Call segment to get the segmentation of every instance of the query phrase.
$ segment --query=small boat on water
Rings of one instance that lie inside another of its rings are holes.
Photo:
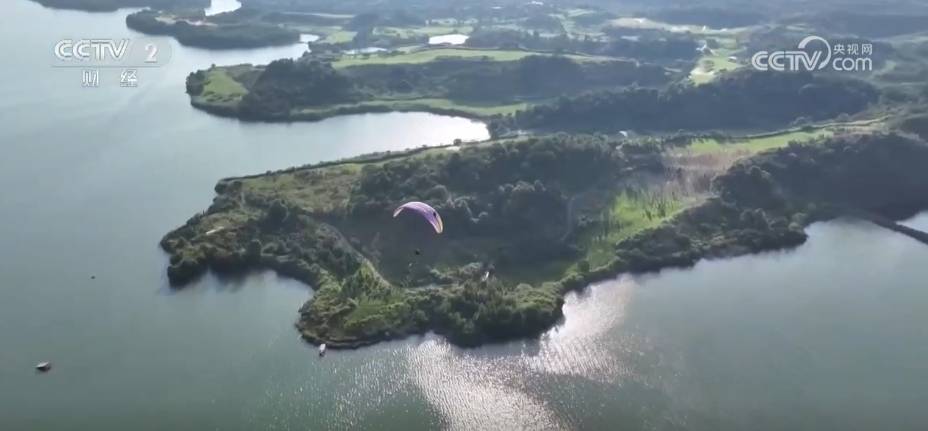
[[[40,372],[46,372],[50,371],[51,367],[51,363],[49,362],[39,362],[35,367],[36,370]]]
[[[320,357],[325,355],[326,351],[326,343],[325,345],[324,343],[319,346],[319,355]]]

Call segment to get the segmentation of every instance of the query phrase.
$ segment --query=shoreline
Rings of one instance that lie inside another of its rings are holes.
[[[388,104],[366,104],[362,102],[355,106],[348,106],[330,109],[317,113],[302,113],[292,114],[285,118],[254,118],[241,115],[236,106],[215,104],[196,100],[196,97],[190,97],[190,103],[194,108],[215,116],[234,119],[247,123],[280,123],[317,122],[336,117],[349,115],[387,113],[395,112],[404,113],[414,113],[419,112],[445,116],[459,117],[487,123],[496,116],[481,115],[465,109],[431,107],[427,104],[416,104],[402,105],[403,101],[398,102],[401,106],[392,106]]]

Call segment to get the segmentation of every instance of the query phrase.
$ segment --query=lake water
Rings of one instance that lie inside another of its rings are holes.
[[[189,107],[182,80],[194,68],[299,55],[292,47],[218,53],[173,45],[173,60],[165,68],[140,71],[140,88],[82,88],[76,71],[49,68],[50,49],[59,37],[90,32],[92,37],[136,36],[124,28],[124,12],[107,14],[53,11],[23,0],[4,3],[4,14],[18,18],[0,27],[0,46],[8,56],[0,73],[0,183],[5,185],[0,204],[0,430],[114,430],[209,429],[232,430],[375,429],[382,430],[473,429],[916,430],[928,423],[924,402],[928,397],[928,264],[928,248],[905,237],[859,223],[839,222],[811,226],[809,243],[793,251],[702,263],[692,269],[606,281],[567,298],[564,322],[539,339],[461,350],[434,336],[417,337],[354,351],[333,351],[321,360],[293,329],[298,307],[312,295],[307,286],[263,272],[232,283],[209,276],[184,291],[170,291],[165,280],[166,258],[156,245],[162,235],[208,205],[217,179],[380,150],[487,137],[485,126],[467,120],[423,114],[390,114],[344,117],[313,124],[248,124],[210,116]],[[31,366],[42,360],[54,361],[52,372],[36,375]],[[907,223],[928,230],[928,214]]]
[[[429,45],[442,45],[446,44],[451,45],[462,45],[466,42],[469,37],[468,35],[460,34],[449,34],[447,35],[433,36],[429,38]]]
[[[302,43],[306,43],[318,41],[320,38],[320,36],[315,34],[303,33],[304,34],[300,34],[300,42]]]

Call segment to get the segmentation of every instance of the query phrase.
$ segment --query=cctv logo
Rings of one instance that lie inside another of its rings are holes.
[[[831,47],[828,41],[818,36],[808,36],[799,43],[797,50],[789,51],[775,51],[771,53],[767,51],[762,51],[755,53],[751,60],[752,65],[755,69],[763,71],[771,70],[778,71],[796,71],[803,70],[810,71],[823,69],[828,66],[832,54]],[[806,47],[811,43],[817,41],[824,45],[824,50],[817,50],[812,53],[805,51]]]
[[[827,40],[818,36],[808,36],[798,43],[797,50],[771,52],[765,51],[758,52],[752,56],[751,63],[756,70],[765,71],[769,70],[778,71],[809,71],[822,70],[829,66],[836,71],[873,71],[873,61],[871,57],[874,47],[869,43],[861,45],[856,43],[848,45],[838,44],[833,47]],[[807,49],[814,41],[823,48],[813,51]],[[842,54],[849,54],[843,57]]]
[[[128,50],[130,43],[130,39],[83,39],[77,40],[65,39],[60,41],[55,45],[54,50],[55,56],[62,61],[70,61],[74,60],[83,61],[94,61],[103,62],[109,60],[118,61],[122,59]]]

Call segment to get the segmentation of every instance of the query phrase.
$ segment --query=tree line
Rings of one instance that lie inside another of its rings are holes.
[[[552,104],[540,105],[498,121],[490,127],[498,135],[510,129],[579,130],[615,131],[631,129],[646,131],[772,128],[790,124],[798,118],[821,120],[862,111],[878,100],[878,92],[874,87],[862,81],[817,75],[806,72],[789,73],[742,70],[725,75],[710,83],[697,86],[684,82],[663,89],[629,88],[613,91],[589,93],[571,97],[562,97]]]

